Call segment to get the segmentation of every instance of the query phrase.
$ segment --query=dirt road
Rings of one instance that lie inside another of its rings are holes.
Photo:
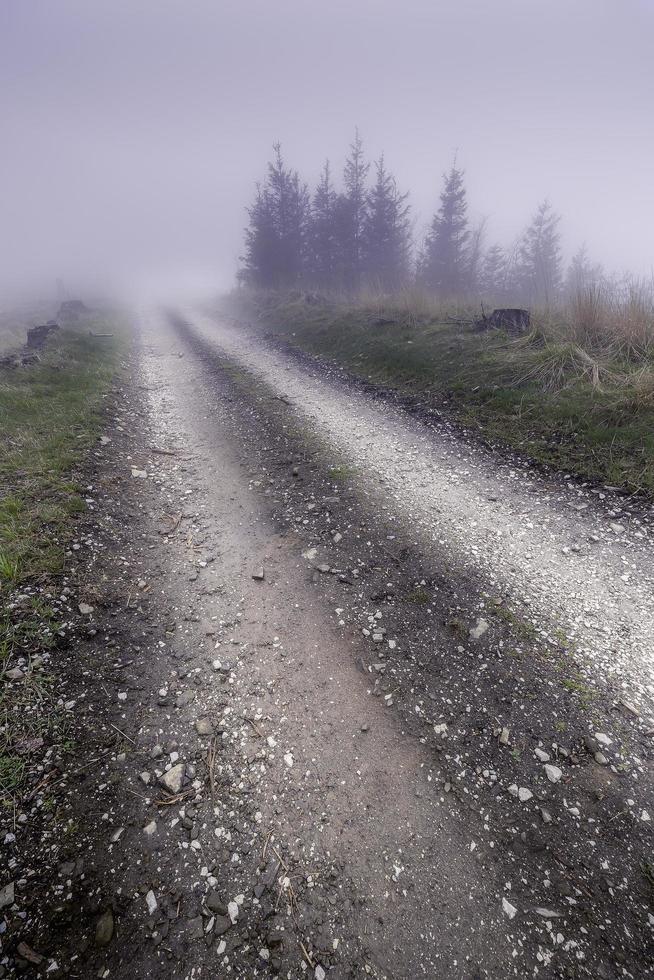
[[[116,727],[124,736],[79,788],[71,784],[65,802],[80,824],[73,851],[86,861],[80,870],[59,850],[59,880],[45,884],[32,908],[35,936],[71,977],[376,977],[380,978],[643,977],[652,975],[652,604],[651,532],[648,516],[612,494],[542,477],[461,437],[443,421],[427,423],[227,321],[186,312],[141,315],[139,368],[107,430],[105,492],[98,495],[99,521],[107,538],[97,557],[94,638],[76,648],[77,673],[69,676],[70,692],[89,706],[80,722],[97,735]],[[119,682],[99,697],[93,673],[105,676],[118,655]],[[53,924],[55,902],[81,903],[84,913]],[[92,933],[104,919],[110,939]]]

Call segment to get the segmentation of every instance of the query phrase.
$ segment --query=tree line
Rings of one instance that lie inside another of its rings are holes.
[[[470,222],[464,172],[455,160],[443,179],[438,206],[423,238],[416,249],[408,193],[400,190],[382,155],[372,166],[365,158],[361,137],[357,130],[345,163],[341,186],[336,187],[328,160],[324,165],[313,193],[295,170],[285,164],[279,143],[249,209],[239,281],[261,288],[299,287],[353,294],[366,287],[388,293],[416,283],[444,299],[487,297],[499,303],[551,304],[567,294],[599,282],[603,271],[590,260],[583,246],[564,271],[559,228],[560,218],[547,200],[542,202],[512,248],[485,243],[485,222]]]

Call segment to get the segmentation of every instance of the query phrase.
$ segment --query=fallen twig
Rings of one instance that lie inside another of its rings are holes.
[[[172,805],[186,798],[194,793],[194,789],[191,788],[164,800],[159,800],[155,801],[155,806],[167,806]]]
[[[270,841],[273,834],[273,830],[271,828],[268,832],[264,845],[262,853],[262,861],[263,859],[265,862],[268,846]]]
[[[255,732],[260,738],[266,737],[254,720],[247,717],[244,719],[251,725]]]
[[[315,965],[314,961],[301,940],[297,939],[301,948],[306,961],[311,968],[314,969]]]
[[[135,744],[134,740],[115,725],[111,722],[111,727],[129,741],[133,744]]]
[[[216,743],[215,738],[212,738],[208,749],[207,758],[207,763],[209,775],[210,793],[211,794],[212,806],[215,806],[215,782],[214,769],[216,753]]]

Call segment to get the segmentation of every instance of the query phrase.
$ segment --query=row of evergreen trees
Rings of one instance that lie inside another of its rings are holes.
[[[487,297],[506,303],[550,304],[564,291],[590,285],[600,274],[599,268],[591,265],[584,248],[577,253],[564,278],[558,216],[547,201],[542,203],[511,251],[497,244],[484,247],[484,223],[470,224],[463,170],[455,162],[444,178],[439,205],[415,258],[408,194],[401,192],[382,155],[372,169],[364,157],[362,142],[357,130],[345,164],[341,190],[335,188],[329,162],[325,164],[313,195],[296,171],[286,166],[278,143],[274,148],[274,156],[248,214],[241,281],[263,288],[306,287],[352,293],[366,286],[389,293],[415,282],[444,298]]]

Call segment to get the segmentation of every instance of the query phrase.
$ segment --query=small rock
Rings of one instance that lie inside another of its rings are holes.
[[[502,902],[502,906],[503,910],[509,919],[513,919],[517,913],[517,908],[510,903],[504,896]]]
[[[535,757],[540,761],[544,763],[549,761],[550,756],[547,752],[537,747],[534,751]]]
[[[96,923],[95,938],[95,942],[96,946],[103,947],[108,945],[113,937],[114,929],[114,921],[112,909],[107,909],[100,917]]]
[[[251,577],[255,580],[259,581],[263,581],[265,577],[264,570],[262,566],[253,572]]]
[[[14,882],[10,882],[1,889],[0,890],[0,909],[3,909],[14,904],[15,894]]]
[[[488,629],[488,622],[483,618],[479,618],[475,626],[469,630],[469,634],[471,639],[476,640],[480,639]]]
[[[183,783],[184,773],[184,765],[181,763],[175,765],[160,778],[161,785],[168,790],[171,794],[176,795],[181,791]]]
[[[509,743],[510,729],[504,726],[501,731],[499,736],[499,740],[500,744],[507,746]]]
[[[5,676],[8,680],[13,681],[17,681],[23,679],[25,676],[25,674],[20,668],[16,667],[10,669],[5,672]]]
[[[94,607],[84,602],[80,602],[78,605],[79,614],[84,615],[89,615],[93,613]]]
[[[157,829],[157,825],[156,821],[152,821],[144,827],[144,833],[148,836],[152,836],[156,833]]]
[[[197,734],[201,736],[208,736],[212,734],[213,728],[211,720],[206,717],[196,719],[195,726]]]
[[[220,936],[227,932],[232,927],[232,920],[227,915],[218,915],[215,917],[214,930],[215,935]]]
[[[156,898],[153,891],[149,890],[146,895],[146,902],[148,910],[149,915],[152,917],[157,909],[158,905]]]
[[[202,917],[201,915],[188,919],[188,931],[191,939],[202,939],[204,934],[204,929]]]
[[[17,953],[21,958],[38,967],[44,962],[45,957],[31,949],[28,944],[23,941],[17,945]]]
[[[551,782],[555,783],[561,780],[563,774],[561,769],[554,765],[550,764],[546,764],[544,767],[547,777]]]
[[[220,893],[216,891],[212,891],[206,898],[206,904],[209,910],[220,915],[227,915],[227,910]]]

